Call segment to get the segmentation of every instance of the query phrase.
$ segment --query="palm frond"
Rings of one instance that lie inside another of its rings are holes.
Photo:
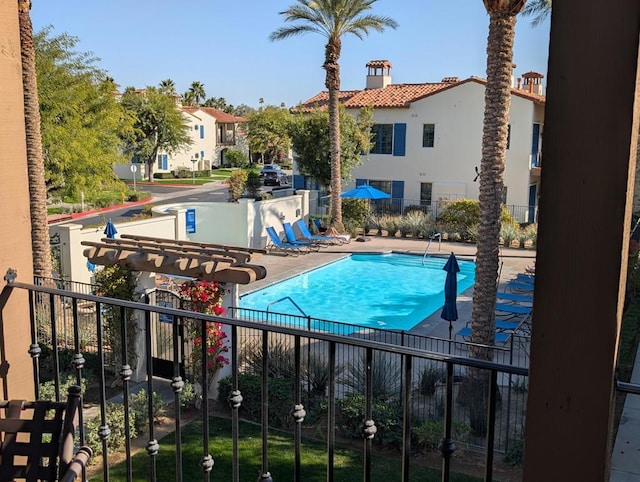
[[[530,0],[522,11],[522,15],[526,17],[532,17],[531,24],[533,27],[537,26],[547,18],[551,11],[552,5],[552,0]]]

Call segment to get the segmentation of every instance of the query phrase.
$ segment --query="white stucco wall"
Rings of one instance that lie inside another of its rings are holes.
[[[484,85],[476,82],[468,82],[413,103],[409,108],[379,109],[374,110],[374,123],[379,124],[407,123],[405,156],[370,154],[363,164],[355,169],[353,177],[374,180],[404,180],[404,200],[420,200],[420,183],[427,182],[433,183],[433,200],[447,197],[456,198],[465,197],[477,199],[479,194],[479,183],[473,181],[476,175],[474,167],[480,168],[484,109]],[[510,147],[507,151],[507,161],[505,173],[505,184],[508,188],[507,204],[528,206],[529,168],[533,121],[542,122],[545,109],[524,98],[512,96],[510,115],[511,133]],[[435,147],[422,147],[423,124],[435,124]],[[357,111],[349,111],[355,115]]]

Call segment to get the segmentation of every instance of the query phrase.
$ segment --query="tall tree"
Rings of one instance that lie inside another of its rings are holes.
[[[290,133],[292,141],[292,146],[296,156],[296,164],[301,174],[311,176],[324,186],[328,186],[331,181],[331,166],[329,136],[329,119],[327,111],[315,110],[311,114],[296,116],[291,124]],[[340,106],[340,117],[341,145],[342,150],[341,163],[341,176],[343,181],[350,179],[354,168],[362,163],[362,152],[368,152],[372,146],[371,138],[372,114],[372,108],[362,108],[356,117],[346,113],[345,108]]]
[[[172,154],[190,145],[192,141],[189,135],[190,128],[180,110],[176,107],[173,97],[150,85],[142,92],[137,92],[132,89],[127,89],[121,98],[121,104],[129,112],[135,120],[133,133],[125,139],[126,144],[125,153],[146,163],[147,168],[148,180],[153,182],[153,170],[158,153]]]
[[[45,162],[45,177],[49,196],[56,198],[67,197],[79,200],[83,192],[89,201],[93,194],[105,189],[124,189],[124,184],[114,176],[113,164],[127,161],[122,152],[123,145],[122,140],[123,133],[131,131],[133,122],[123,109],[117,98],[117,85],[96,65],[97,59],[89,54],[75,51],[79,39],[65,34],[51,36],[51,29],[47,28],[34,34],[34,40],[42,132],[42,140]]]
[[[270,35],[270,40],[279,40],[308,33],[318,33],[326,38],[324,68],[326,72],[325,83],[329,93],[329,119],[330,123],[329,138],[331,149],[331,196],[330,212],[332,226],[339,230],[343,230],[341,204],[339,196],[342,190],[341,175],[341,153],[339,115],[340,71],[339,61],[342,45],[342,37],[347,34],[352,34],[361,39],[372,31],[383,32],[386,27],[397,29],[397,23],[391,18],[368,13],[377,0],[297,0],[298,3],[279,13],[284,16],[285,22],[295,22],[291,25],[279,28]]]
[[[522,16],[532,17],[531,24],[533,26],[537,26],[546,19],[549,14],[551,10],[552,4],[552,0],[529,0],[529,2],[522,11]]]
[[[159,87],[160,91],[164,93],[173,94],[175,93],[175,84],[173,80],[168,78],[169,79],[165,79],[160,82]]]
[[[193,81],[189,89],[193,102],[196,107],[200,106],[202,102],[204,102],[206,98],[206,94],[204,84],[198,81]]]
[[[523,9],[526,0],[484,0],[484,4],[489,15],[489,32],[487,42],[487,82],[485,92],[485,101],[479,193],[480,216],[479,220],[476,263],[476,281],[473,298],[472,319],[472,343],[490,346],[494,344],[495,329],[494,325],[497,288],[499,253],[499,241],[501,222],[501,208],[504,184],[504,173],[506,154],[511,96],[511,81],[513,66],[513,47],[515,36],[516,15]],[[492,358],[492,349],[474,345],[470,347],[470,355],[476,358],[488,360]]]
[[[292,117],[289,111],[275,106],[266,106],[247,114],[247,136],[250,150],[255,153],[260,153],[264,162],[272,162],[277,159],[280,152],[287,153],[291,146],[291,139],[289,135],[289,126],[292,120]]]
[[[30,17],[31,0],[18,0],[19,23],[20,35],[25,117],[27,167],[30,198],[31,238],[33,258],[33,269],[34,275],[52,279],[52,262],[49,232],[47,221],[47,192],[45,178],[45,171],[41,131],[41,121],[37,82],[35,51],[33,40],[33,29]]]

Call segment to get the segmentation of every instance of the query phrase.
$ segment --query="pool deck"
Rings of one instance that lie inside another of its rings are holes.
[[[387,253],[391,252],[423,256],[428,243],[425,239],[397,238],[378,236],[367,236],[368,242],[360,242],[353,240],[347,244],[323,248],[318,252],[313,252],[295,257],[277,252],[267,254],[256,260],[256,264],[264,265],[267,270],[267,278],[251,284],[240,286],[240,295],[253,291],[304,272],[354,253]],[[526,268],[533,265],[535,260],[535,250],[527,249],[508,248],[501,250],[500,290],[504,290],[504,285],[519,273],[524,273]],[[461,259],[475,260],[476,248],[474,244],[433,241],[429,248],[429,255],[433,256],[448,257],[451,252]],[[441,318],[439,310],[410,330],[411,334],[448,338],[449,334],[449,323]],[[459,319],[452,324],[454,333],[471,320],[473,288],[470,288],[458,296],[457,304]]]

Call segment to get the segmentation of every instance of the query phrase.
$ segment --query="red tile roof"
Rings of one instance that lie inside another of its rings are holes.
[[[408,108],[412,103],[424,98],[469,82],[474,82],[486,85],[486,80],[478,77],[471,77],[467,79],[452,82],[453,78],[445,78],[446,82],[415,84],[391,84],[384,88],[347,91],[340,91],[339,96],[340,102],[347,108],[358,108],[369,106],[376,108]],[[301,109],[296,108],[292,110],[306,112],[318,108],[325,110],[328,106],[328,91],[323,91],[303,103]],[[511,93],[538,103],[545,103],[545,96],[513,88]]]
[[[215,118],[218,122],[225,123],[240,123],[245,122],[246,119],[243,117],[235,116],[227,113],[221,110],[210,107],[201,107],[183,106],[182,109],[186,112],[193,115],[196,111],[200,110],[210,115]]]

